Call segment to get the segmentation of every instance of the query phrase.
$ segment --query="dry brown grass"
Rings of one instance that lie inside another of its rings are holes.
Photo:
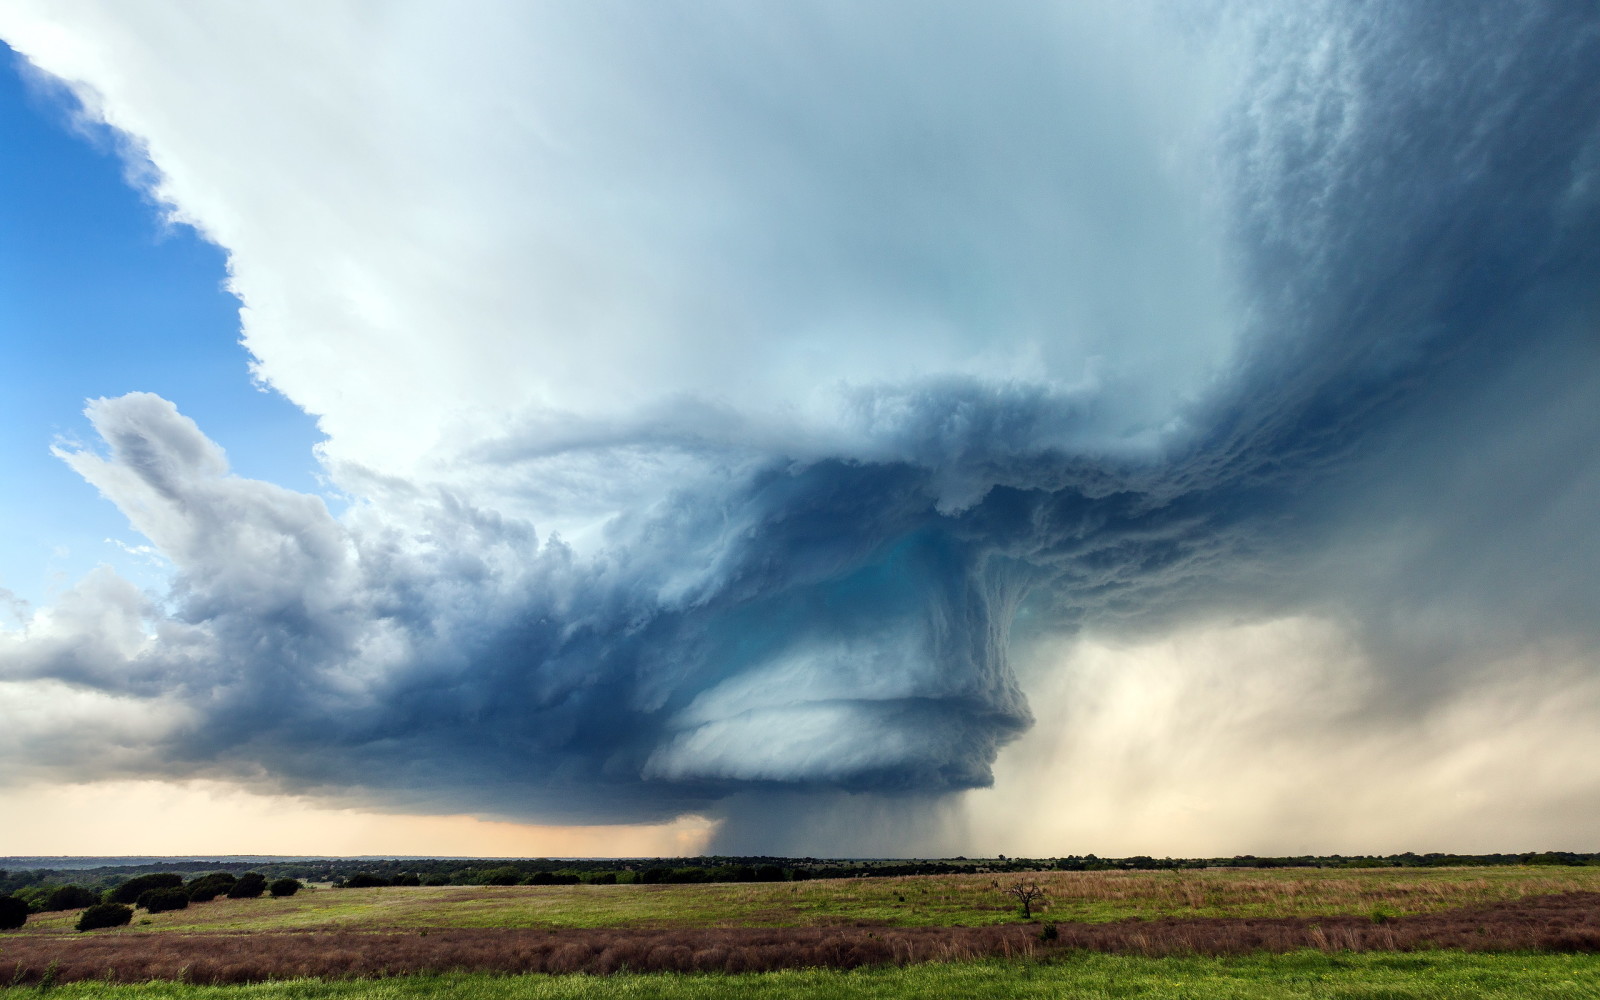
[[[898,928],[880,927],[466,930],[372,933],[147,934],[104,932],[88,935],[7,935],[0,939],[0,983],[35,984],[52,969],[55,982],[94,979],[127,982],[162,979],[225,983],[300,977],[344,978],[455,971],[609,974],[617,971],[737,972],[806,967],[848,968],[991,957],[1047,958],[1076,950],[1155,956],[1181,954],[1224,955],[1300,950],[1359,951],[1448,948],[1472,951],[1600,951],[1600,893],[1570,893],[1396,918],[1341,916],[1313,918],[1177,918],[1057,925],[1057,939],[1044,942],[1038,925]]]

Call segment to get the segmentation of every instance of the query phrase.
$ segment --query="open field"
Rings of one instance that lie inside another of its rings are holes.
[[[1476,952],[1600,952],[1600,893],[1570,893],[1401,917],[1164,918],[1055,925],[1053,937],[1033,923],[981,927],[641,928],[443,930],[403,932],[294,932],[53,935],[13,936],[0,943],[0,965],[17,984],[94,979],[128,982],[170,978],[196,983],[233,983],[307,977],[376,977],[457,972],[614,974],[619,972],[734,973],[817,967],[850,968],[997,958],[1030,961],[1067,959],[1088,952],[1161,956],[1280,954],[1313,949],[1326,952],[1390,952],[1449,949]]]
[[[70,929],[77,911],[33,916],[24,929],[0,935],[0,992],[50,985],[63,997],[204,998],[619,997],[1083,996],[1212,997],[1600,997],[1600,868],[1520,868],[1041,873],[1050,900],[1031,924],[1020,922],[1013,902],[996,889],[1019,876],[957,875],[744,884],[316,889],[288,899],[219,900],[153,916],[140,912],[131,926],[79,935]]]
[[[705,885],[414,887],[309,890],[288,899],[215,900],[179,911],[139,917],[133,926],[110,933],[336,930],[383,931],[446,928],[621,928],[820,927],[866,924],[893,927],[983,926],[1015,922],[1016,906],[994,888],[1024,877],[1038,880],[1050,893],[1038,914],[1055,922],[1099,922],[1162,917],[1291,917],[1405,915],[1574,891],[1600,892],[1600,867],[1509,867],[1505,868],[1126,872],[1048,872],[1035,875],[957,875]],[[76,911],[34,915],[21,934],[70,934]]]
[[[202,986],[165,982],[119,985],[91,982],[59,986],[48,994],[66,1000],[446,1000],[878,1000],[934,998],[993,998],[997,1000],[1102,1000],[1119,996],[1152,1000],[1380,1000],[1564,1000],[1600,996],[1600,959],[1573,955],[1495,955],[1435,952],[1431,953],[1332,955],[1313,953],[1235,958],[1150,958],[1088,954],[1058,963],[984,961],[853,970],[810,970],[736,975],[496,976],[476,974],[345,981],[304,980],[235,986]],[[29,986],[15,991],[17,995],[37,995]]]

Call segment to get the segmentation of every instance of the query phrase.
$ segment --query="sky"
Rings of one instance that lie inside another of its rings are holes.
[[[334,2],[207,6],[16,0],[0,8],[0,326],[4,365],[0,566],[0,797],[27,819],[0,836],[0,854],[128,853],[1016,855],[1586,850],[1600,811],[1600,459],[1600,281],[1600,17],[1588,3],[926,3]],[[83,832],[83,817],[108,807],[138,832]]]

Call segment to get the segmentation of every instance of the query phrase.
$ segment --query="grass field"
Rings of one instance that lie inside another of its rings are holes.
[[[235,986],[197,986],[166,982],[119,985],[85,982],[55,987],[49,994],[62,1000],[459,1000],[854,1000],[858,998],[992,998],[998,1000],[1141,998],[1152,1000],[1277,1000],[1300,997],[1327,1000],[1565,1000],[1600,996],[1600,958],[1568,955],[1490,955],[1438,952],[1409,954],[1328,955],[1316,953],[1226,959],[1081,956],[1054,963],[984,961],[848,971],[804,970],[745,975],[488,976],[452,975],[357,981],[300,980]],[[36,988],[0,989],[0,995],[36,995]]]
[[[1600,868],[1523,868],[1042,873],[1050,897],[1035,919],[1058,924],[1058,937],[1046,941],[998,889],[1020,876],[960,875],[757,884],[315,889],[289,899],[219,900],[171,913],[138,916],[132,926],[79,935],[70,930],[77,912],[33,916],[22,930],[0,935],[0,997],[48,991],[59,997],[116,1000],[359,1000],[569,998],[846,998],[859,997],[1110,998],[1426,1000],[1453,998],[1600,998]]]
[[[793,927],[868,924],[899,927],[989,925],[1016,921],[1016,905],[995,888],[1021,878],[1036,878],[1050,893],[1039,914],[1047,920],[1100,922],[1130,918],[1180,917],[1265,917],[1387,914],[1397,916],[1562,892],[1600,890],[1600,867],[1509,868],[1040,873],[1036,876],[949,875],[753,884],[465,887],[411,887],[309,890],[288,899],[218,900],[179,911],[139,917],[131,927],[111,933],[331,930],[413,930],[427,928],[552,928]],[[77,912],[34,915],[20,934],[70,933]]]

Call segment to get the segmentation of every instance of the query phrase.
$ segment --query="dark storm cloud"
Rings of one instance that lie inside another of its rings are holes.
[[[759,811],[764,793],[876,791],[924,797],[987,784],[998,751],[1033,722],[1006,656],[1013,629],[1067,634],[1087,624],[1141,627],[1189,614],[1333,607],[1403,670],[1458,662],[1463,642],[1524,640],[1531,631],[1596,638],[1600,400],[1600,17],[1589,4],[1414,3],[1352,4],[1250,21],[1254,63],[1221,142],[1252,322],[1233,371],[1186,415],[1159,455],[1120,456],[1059,444],[1093,416],[1095,397],[962,377],[850,390],[859,446],[832,455],[821,437],[791,446],[730,431],[737,414],[692,400],[635,424],[573,424],[561,435],[510,436],[483,454],[505,464],[559,452],[676,451],[726,456],[729,471],[614,519],[590,555],[447,491],[394,494],[335,519],[317,499],[229,475],[219,450],[165,400],[134,394],[90,407],[108,453],[67,455],[174,563],[177,581],[165,604],[92,580],[5,651],[6,676],[176,704],[153,756],[129,767],[255,779],[298,790],[362,790],[403,806],[567,820],[647,820],[728,802]],[[95,770],[93,752],[58,767]],[[1427,619],[1401,639],[1401,616]]]

